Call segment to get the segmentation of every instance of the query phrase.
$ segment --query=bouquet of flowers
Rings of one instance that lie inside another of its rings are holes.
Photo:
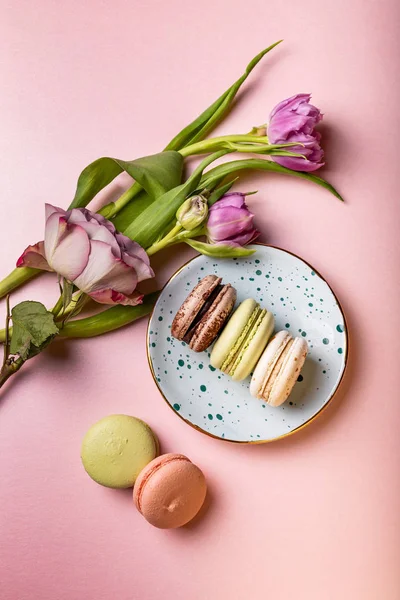
[[[73,337],[91,337],[117,329],[150,313],[158,293],[143,295],[139,290],[141,282],[154,276],[150,261],[151,256],[169,246],[180,243],[187,244],[200,253],[214,257],[242,257],[254,252],[247,247],[259,234],[254,224],[254,216],[246,206],[246,194],[232,191],[232,187],[244,169],[286,174],[303,178],[324,187],[341,200],[341,196],[328,182],[312,173],[325,163],[320,142],[320,133],[314,129],[322,118],[321,111],[310,103],[311,94],[298,94],[281,102],[271,111],[268,123],[251,129],[249,133],[206,137],[228,112],[240,88],[259,61],[281,42],[277,42],[261,52],[250,62],[242,76],[198,117],[175,136],[162,152],[130,161],[103,157],[88,165],[79,176],[75,196],[67,210],[47,204],[45,208],[45,223],[44,240],[27,247],[17,262],[16,269],[0,282],[0,297],[6,297],[7,312],[5,328],[0,331],[0,340],[4,345],[4,358],[0,373],[0,387],[28,361],[50,344],[56,336]],[[10,309],[10,292],[44,271],[53,271],[56,275],[60,291],[59,301],[50,310],[38,302],[24,301]],[[135,181],[117,200],[94,212],[86,208],[97,194],[124,171]],[[185,158],[203,154],[201,162],[187,178],[183,177]],[[100,310],[87,318],[76,318],[91,298]],[[213,165],[221,157],[232,153],[251,154],[251,158],[244,157]]]

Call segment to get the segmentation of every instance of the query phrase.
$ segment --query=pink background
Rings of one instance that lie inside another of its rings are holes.
[[[234,446],[201,435],[177,418],[162,400],[147,368],[145,349],[146,320],[97,340],[58,343],[31,363],[0,395],[0,595],[3,600],[110,600],[160,600],[248,600],[397,600],[400,596],[399,504],[400,500],[398,371],[399,289],[398,115],[399,95],[398,71],[400,10],[395,0],[349,0],[268,2],[260,0],[93,1],[1,1],[0,52],[2,91],[0,102],[1,134],[1,274],[9,272],[24,246],[43,237],[43,202],[69,205],[79,171],[102,154],[128,159],[156,151],[239,76],[249,59],[262,48],[283,36],[286,41],[258,66],[237,108],[217,132],[244,132],[265,121],[274,103],[297,92],[310,91],[325,114],[326,177],[346,196],[345,206],[317,186],[273,175],[249,177],[241,187],[260,190],[251,201],[265,240],[301,255],[325,275],[342,301],[350,325],[351,353],[347,376],[330,409],[309,428],[279,443],[262,446]],[[104,415],[118,412],[136,415],[148,421],[160,437],[163,451],[184,452],[204,469],[210,485],[210,502],[204,517],[185,529],[170,532],[153,529],[133,510],[130,493],[100,488],[86,476],[79,459],[80,441],[89,426]],[[13,296],[13,303],[24,297],[52,302],[58,294],[54,278],[42,278]],[[179,251],[158,271],[161,283],[185,258]]]

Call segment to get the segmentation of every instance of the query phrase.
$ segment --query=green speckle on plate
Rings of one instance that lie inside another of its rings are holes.
[[[174,409],[178,411],[180,410],[181,406],[180,404],[176,403],[174,403],[173,406]]]
[[[327,338],[323,338],[323,340],[322,340],[324,345],[328,345],[329,343],[329,339]]]
[[[200,384],[200,389],[202,392],[206,392],[207,389],[205,385],[203,383],[201,386]]]
[[[223,419],[222,415],[218,414],[216,414],[216,418],[219,420],[222,420]]]
[[[181,359],[178,360],[178,365],[182,367],[184,366],[184,361]]]

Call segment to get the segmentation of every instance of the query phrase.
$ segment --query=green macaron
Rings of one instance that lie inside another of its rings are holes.
[[[250,298],[242,302],[233,314],[219,338],[215,344],[210,359],[211,365],[229,375],[236,381],[245,379],[252,371],[268,342],[274,328],[274,317],[268,310],[262,309],[256,301]]]
[[[148,425],[140,419],[126,415],[117,414],[107,416],[96,423],[88,430],[83,440],[81,451],[81,457],[85,470],[92,479],[101,485],[112,488],[127,488],[133,486],[137,477],[143,468],[158,455],[159,451],[158,439]]]

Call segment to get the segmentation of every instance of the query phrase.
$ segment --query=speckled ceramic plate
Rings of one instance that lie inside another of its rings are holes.
[[[298,430],[313,419],[332,398],[343,376],[347,357],[347,337],[344,315],[333,292],[321,276],[303,260],[281,249],[257,244],[255,254],[245,259],[214,259],[200,255],[188,262],[170,280],[161,293],[150,318],[147,338],[149,363],[155,380],[162,395],[174,411],[189,424],[204,433],[226,440],[245,443],[269,442],[286,436]],[[237,304],[251,296],[275,315],[275,330],[286,329],[292,334],[305,337],[309,345],[309,354],[300,376],[287,402],[279,408],[273,408],[249,394],[249,378],[241,382],[235,382],[209,364],[210,348],[204,353],[195,353],[184,343],[173,338],[170,333],[172,320],[183,300],[198,281],[207,274],[217,274],[237,289]]]

